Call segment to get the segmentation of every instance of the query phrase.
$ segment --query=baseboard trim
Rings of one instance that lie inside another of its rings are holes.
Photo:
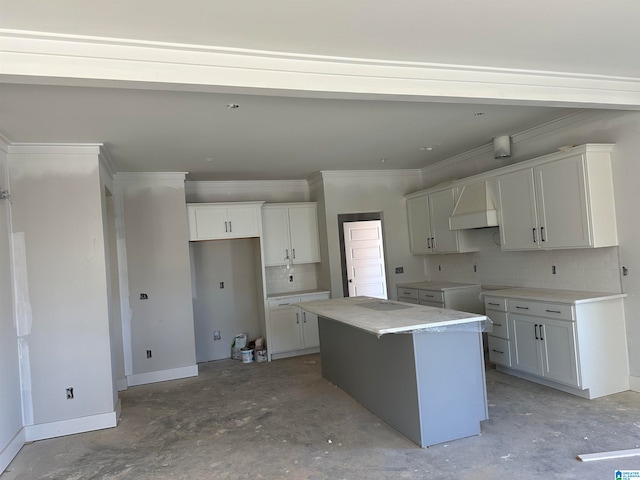
[[[2,474],[13,459],[24,445],[26,441],[24,428],[20,428],[20,429],[16,434],[2,450],[0,450],[0,474]]]
[[[277,353],[271,354],[271,360],[275,360],[293,357],[295,356],[299,356],[312,354],[319,353],[320,350],[317,346],[312,348],[292,351],[287,352]]]
[[[630,390],[637,392],[640,392],[640,377],[629,376],[630,388]]]
[[[127,382],[128,386],[133,386],[153,383],[190,377],[198,376],[198,365],[192,365],[190,366],[177,368],[173,369],[130,375],[127,376]]]
[[[26,441],[33,441],[69,435],[114,427],[117,425],[119,414],[119,401],[116,409],[112,412],[47,423],[25,426],[25,437]]]
[[[117,380],[117,387],[118,391],[123,391],[127,390],[128,386],[127,377],[120,379]]]

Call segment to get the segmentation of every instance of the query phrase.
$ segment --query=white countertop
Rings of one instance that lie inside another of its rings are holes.
[[[587,303],[626,297],[627,295],[623,293],[617,293],[589,292],[566,290],[542,289],[538,289],[522,287],[523,288],[510,288],[502,290],[483,291],[482,295],[487,296],[494,296],[508,298],[514,298],[572,304]]]
[[[295,291],[291,292],[287,292],[275,293],[267,294],[267,299],[283,298],[300,296],[305,295],[317,294],[321,294],[325,293],[327,294],[331,293],[327,290],[321,290],[315,289],[313,290]]]
[[[438,281],[420,281],[422,282],[401,283],[396,285],[397,287],[404,288],[411,288],[429,290],[441,291],[457,289],[474,288],[480,288],[480,284],[474,284]]]
[[[341,322],[379,336],[392,333],[406,333],[416,330],[442,328],[487,321],[487,316],[440,308],[430,307],[368,297],[350,297],[337,299],[307,302],[298,305],[303,309],[314,314]]]

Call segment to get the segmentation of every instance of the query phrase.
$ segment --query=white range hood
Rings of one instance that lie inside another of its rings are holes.
[[[450,230],[455,230],[474,229],[498,226],[497,212],[491,191],[487,182],[479,182],[463,186],[458,200],[452,214],[449,219]]]

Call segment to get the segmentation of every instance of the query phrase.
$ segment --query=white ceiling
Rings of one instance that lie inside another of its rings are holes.
[[[495,135],[516,133],[583,108],[570,92],[553,103],[437,99],[387,96],[350,99],[283,91],[253,90],[191,89],[159,84],[150,88],[112,81],[107,88],[86,80],[62,82],[53,75],[27,79],[4,75],[0,66],[0,132],[13,142],[105,143],[120,171],[189,171],[191,179],[301,179],[318,170],[400,168],[420,168],[490,142]],[[527,71],[551,82],[562,72],[596,81],[601,78],[640,82],[640,2],[633,0],[539,0],[535,2],[492,1],[328,0],[244,0],[228,1],[116,0],[106,1],[51,0],[0,0],[0,29],[75,35],[84,41],[96,37],[337,57],[345,64],[357,64],[359,60],[413,62]],[[228,103],[239,103],[239,109],[226,109]],[[425,146],[435,146],[431,151],[419,150]]]

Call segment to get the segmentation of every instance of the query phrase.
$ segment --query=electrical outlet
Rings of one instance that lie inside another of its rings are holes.
[[[220,289],[224,289],[225,288],[224,286],[224,282],[219,282],[219,287]]]
[[[66,398],[69,399],[74,399],[74,391],[73,387],[69,387],[67,388],[66,389]]]
[[[146,353],[146,358],[152,358],[152,352],[151,350],[147,350]]]
[[[221,334],[219,330],[214,330],[214,340],[220,340],[221,338]]]
[[[395,272],[396,274],[400,274],[404,273],[404,270],[402,266],[400,267],[395,267]]]
[[[148,299],[148,295],[145,293],[141,293],[140,296],[140,300],[144,300]]]

